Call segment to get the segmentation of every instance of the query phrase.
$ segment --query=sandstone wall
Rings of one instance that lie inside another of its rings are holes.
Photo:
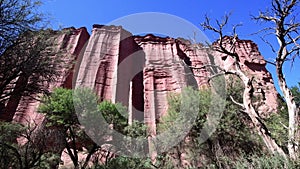
[[[163,38],[152,35],[140,36],[134,36],[129,32],[123,29],[119,26],[112,26],[94,25],[91,37],[84,28],[77,29],[73,28],[68,29],[69,33],[62,34],[57,39],[58,44],[61,44],[59,48],[66,51],[65,56],[70,56],[65,59],[66,64],[72,66],[62,70],[62,73],[55,84],[49,84],[49,89],[56,87],[62,87],[71,88],[73,82],[73,87],[88,87],[94,90],[101,100],[110,100],[114,103],[119,102],[128,107],[129,113],[129,122],[136,120],[144,121],[148,124],[154,126],[159,117],[166,113],[168,107],[167,102],[168,93],[173,92],[180,92],[185,85],[200,87],[207,84],[207,80],[213,73],[206,68],[199,69],[191,71],[188,66],[201,67],[204,65],[217,63],[222,67],[229,70],[233,62],[231,58],[215,52],[212,53],[207,51],[208,49],[200,45],[195,46],[182,39],[176,39],[168,37]],[[265,68],[266,64],[257,47],[253,42],[246,40],[238,40],[236,50],[241,57],[242,69],[255,78],[255,92],[264,99],[259,104],[259,113],[263,116],[267,116],[276,110],[277,102],[276,104],[277,95],[271,75]],[[27,119],[34,119],[39,115],[35,113],[40,102],[27,98],[23,98],[18,107],[17,112],[14,118],[15,121],[23,122]],[[73,66],[74,61],[76,61],[77,67]]]
[[[225,69],[231,69],[233,65],[233,60],[229,57],[212,51],[200,45],[192,45],[189,41],[167,37],[162,38],[153,35],[137,36],[133,35],[119,26],[112,26],[94,25],[91,37],[85,28],[69,28],[57,36],[58,50],[64,51],[63,55],[66,67],[61,70],[61,76],[57,78],[57,83],[48,84],[50,92],[55,87],[75,88],[76,87],[88,87],[94,90],[98,95],[100,100],[109,100],[115,103],[119,102],[128,107],[128,121],[130,124],[134,120],[144,121],[150,128],[151,135],[156,135],[156,124],[160,117],[165,114],[168,108],[168,94],[172,92],[179,92],[186,86],[192,86],[198,88],[205,86],[209,86],[208,80],[214,73],[212,70],[202,66],[212,64],[216,64]],[[251,41],[245,40],[238,40],[235,47],[240,57],[242,68],[248,75],[254,77],[255,96],[260,96],[262,100],[256,103],[258,107],[259,113],[262,117],[266,117],[277,110],[277,95],[271,75],[266,68],[266,63],[259,51],[257,45]],[[28,97],[24,97],[21,99],[11,101],[10,112],[15,112],[14,121],[22,123],[33,122],[38,124],[42,124],[44,116],[36,112],[40,102]],[[203,67],[200,69],[190,70],[189,66],[196,67]],[[64,147],[59,148],[61,151]]]
[[[57,50],[64,52],[58,57],[63,57],[64,62],[62,70],[60,70],[61,76],[57,78],[56,83],[44,84],[47,85],[50,91],[56,87],[61,87],[72,88],[72,79],[74,66],[74,62],[77,58],[86,41],[90,37],[86,29],[87,28],[81,28],[77,29],[73,28],[69,28],[59,32],[55,32],[54,35],[58,45]],[[17,107],[11,108],[13,109],[9,111],[15,111],[16,113],[13,120],[25,124],[29,122],[33,123],[41,124],[44,117],[43,115],[37,112],[38,107],[40,103],[40,101],[31,97],[24,97],[18,102]]]
[[[268,117],[272,113],[277,112],[277,104],[278,92],[276,91],[272,77],[270,73],[266,68],[266,62],[261,54],[258,49],[256,44],[249,40],[243,40],[237,39],[236,42],[235,49],[237,53],[240,57],[241,69],[245,72],[248,77],[254,77],[253,84],[255,89],[254,94],[260,100],[255,102],[254,104],[257,108],[258,112],[260,116],[264,118]],[[219,65],[227,70],[234,68],[234,62],[232,58],[223,54],[217,53],[219,52],[214,52],[215,60]]]

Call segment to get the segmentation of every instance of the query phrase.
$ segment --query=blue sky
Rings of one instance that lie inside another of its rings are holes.
[[[78,0],[44,0],[44,4],[41,8],[42,11],[48,13],[51,19],[51,27],[57,29],[60,27],[68,27],[73,26],[77,28],[80,27],[87,27],[90,32],[93,24],[107,24],[121,17],[137,13],[146,12],[159,12],[166,13],[177,16],[192,23],[201,30],[200,23],[204,21],[204,15],[207,14],[213,19],[219,19],[226,13],[232,12],[229,26],[239,23],[244,25],[238,29],[239,37],[241,39],[249,39],[257,43],[260,51],[265,58],[265,59],[270,60],[274,59],[275,54],[271,52],[269,46],[262,42],[257,35],[250,35],[253,33],[261,29],[264,25],[257,24],[251,19],[250,15],[257,15],[259,10],[265,10],[270,4],[270,0],[255,0],[251,1],[241,0],[189,0],[116,0],[86,0],[82,1]],[[289,62],[284,67],[285,74],[289,86],[296,85],[300,80],[299,58],[291,69]],[[277,82],[274,67],[268,64],[267,68],[271,73],[277,87]],[[210,32],[204,32],[210,41],[214,41],[218,37]],[[229,33],[230,29],[225,31]]]

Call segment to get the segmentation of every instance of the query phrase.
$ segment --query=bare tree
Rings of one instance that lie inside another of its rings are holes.
[[[299,142],[300,134],[298,124],[299,126],[299,108],[296,103],[293,95],[287,85],[283,70],[283,66],[286,61],[294,61],[299,55],[300,51],[300,47],[299,43],[300,39],[299,31],[300,27],[300,22],[298,17],[297,19],[296,9],[299,9],[299,0],[272,0],[271,8],[263,12],[260,12],[259,16],[253,18],[258,21],[271,23],[271,25],[258,32],[267,32],[266,36],[269,35],[275,35],[279,45],[276,50],[276,45],[264,38],[263,39],[265,43],[271,46],[272,51],[276,52],[276,61],[270,64],[276,65],[276,71],[279,85],[282,92],[288,108],[289,121],[288,134],[288,151],[290,159],[297,159],[299,154]],[[234,60],[234,68],[230,70],[226,70],[218,67],[222,74],[231,74],[235,75],[241,79],[244,85],[243,103],[238,103],[232,98],[233,102],[243,107],[244,110],[248,115],[253,123],[256,130],[263,140],[265,144],[272,153],[276,152],[286,157],[286,155],[271,136],[264,123],[255,109],[251,101],[254,89],[252,83],[254,77],[249,77],[242,71],[239,59],[239,55],[235,52],[235,44],[237,40],[236,26],[233,27],[233,36],[224,36],[224,28],[228,23],[229,15],[226,15],[223,21],[216,20],[216,25],[215,27],[207,16],[205,22],[201,25],[204,29],[212,31],[219,35],[219,39],[213,46],[216,52],[232,57]],[[192,68],[196,70],[200,68]],[[220,75],[218,74],[214,76]]]
[[[298,151],[299,147],[299,107],[297,107],[294,97],[291,91],[288,87],[284,75],[283,70],[283,66],[286,61],[292,61],[292,64],[297,57],[299,57],[300,47],[300,37],[299,33],[300,29],[300,21],[298,15],[299,6],[300,0],[272,0],[271,8],[263,12],[260,12],[259,16],[253,18],[256,20],[263,22],[271,23],[271,27],[267,27],[262,30],[269,33],[266,35],[271,35],[275,36],[278,42],[278,46],[269,42],[266,38],[263,38],[264,41],[271,46],[272,50],[276,52],[276,61],[272,64],[276,66],[276,72],[280,89],[282,92],[286,103],[288,108],[289,121],[288,132],[288,150],[290,158],[295,159],[300,155]]]
[[[219,38],[212,46],[213,50],[217,52],[232,58],[234,61],[232,68],[228,70],[224,69],[220,67],[217,67],[221,72],[209,78],[212,78],[221,75],[226,75],[231,74],[237,76],[242,82],[244,86],[243,97],[243,102],[241,103],[236,102],[231,96],[233,102],[241,106],[243,111],[248,115],[254,125],[255,130],[261,137],[264,143],[270,152],[274,153],[278,153],[286,158],[286,155],[283,150],[276,142],[271,136],[269,131],[261,118],[255,108],[252,102],[252,98],[254,93],[253,81],[254,77],[249,76],[242,70],[240,62],[240,58],[239,54],[235,51],[238,39],[236,32],[236,27],[240,25],[233,26],[233,30],[234,36],[228,36],[224,35],[224,27],[228,24],[229,16],[231,15],[226,15],[222,21],[216,20],[215,26],[211,22],[210,18],[206,16],[205,22],[200,25],[206,30],[210,30],[218,34]],[[193,69],[200,69],[195,67],[190,67]],[[211,67],[211,64],[206,66]]]

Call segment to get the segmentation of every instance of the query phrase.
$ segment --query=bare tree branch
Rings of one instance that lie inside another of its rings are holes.
[[[236,101],[234,99],[231,95],[230,98],[234,104],[235,103],[237,105],[242,106],[240,107],[245,108],[243,104],[239,103]]]
[[[224,28],[227,24],[229,19],[229,15],[225,15],[224,19],[220,22],[221,21],[216,21],[215,28],[211,23],[209,18],[206,15],[205,21],[201,25],[205,30],[209,30],[214,32],[219,35],[219,40],[213,44],[214,50],[222,54],[228,55],[234,59],[234,63],[230,70],[222,70],[218,73],[210,77],[209,79],[213,78],[217,76],[229,74],[233,74],[240,78],[244,85],[243,99],[243,103],[241,104],[233,100],[234,103],[243,107],[246,113],[250,118],[254,125],[257,132],[261,137],[268,148],[272,153],[278,153],[285,157],[287,156],[282,149],[271,136],[269,131],[261,118],[254,108],[251,98],[252,98],[254,89],[252,84],[253,82],[253,77],[249,77],[242,71],[240,63],[239,55],[235,52],[236,41],[238,40],[236,31],[236,27],[233,27],[233,31],[234,35],[233,37],[223,35]],[[277,18],[267,17],[263,17],[263,19],[268,20],[273,20],[277,21]]]
[[[272,0],[272,5],[271,12],[261,12],[259,16],[254,19],[259,20],[270,22],[275,25],[274,26],[273,32],[276,36],[279,46],[276,51],[273,44],[268,43],[276,52],[276,61],[275,63],[279,86],[282,92],[288,108],[289,121],[288,132],[288,150],[290,158],[297,159],[299,155],[299,145],[298,141],[300,137],[299,125],[299,121],[298,117],[299,115],[299,111],[295,102],[293,94],[287,86],[286,80],[284,76],[283,69],[283,64],[287,61],[292,61],[292,67],[296,57],[299,56],[300,48],[299,43],[300,37],[299,35],[300,23],[297,19],[296,9],[299,9],[299,0]]]
[[[266,60],[265,59],[266,62],[274,66],[276,66],[276,63]]]
[[[275,52],[276,54],[276,51],[273,45],[273,43],[272,45],[269,41],[262,37],[260,37],[262,41],[266,43],[268,46],[269,44],[269,46],[274,54]]]

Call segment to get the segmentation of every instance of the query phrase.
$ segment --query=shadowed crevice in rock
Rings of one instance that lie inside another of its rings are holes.
[[[190,58],[186,55],[187,54],[183,52],[179,46],[179,40],[176,39],[175,42],[176,44],[177,54],[179,57],[179,58],[183,60],[186,65],[191,66],[191,63],[192,65]]]

